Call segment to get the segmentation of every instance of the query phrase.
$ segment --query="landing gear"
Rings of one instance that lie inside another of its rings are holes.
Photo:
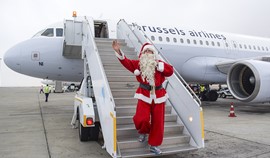
[[[208,91],[204,91],[201,95],[200,93],[200,97],[201,101],[216,101],[218,98],[218,94],[215,90],[212,90]]]

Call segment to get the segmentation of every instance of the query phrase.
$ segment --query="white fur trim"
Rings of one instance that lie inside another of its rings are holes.
[[[145,46],[144,47],[142,51],[143,52],[147,49],[148,49],[152,51],[153,51],[153,52],[156,56],[157,52],[154,46],[152,45],[147,45]]]
[[[121,54],[123,55],[119,55],[116,51],[115,54],[117,57],[118,58],[121,60],[124,60],[125,58],[124,54],[121,50]]]
[[[162,97],[161,98],[157,98],[154,100],[156,104],[162,103],[166,101],[169,97],[167,93]]]
[[[153,99],[145,96],[143,94],[135,93],[134,98],[140,99],[141,100],[147,103],[151,104]]]
[[[161,72],[165,71],[164,70],[164,63],[163,62],[159,62],[158,65],[157,70]]]
[[[135,93],[134,98],[140,99],[141,100],[147,103],[151,104],[154,99],[155,104],[156,103],[157,104],[165,102],[169,97],[167,93],[162,97],[160,98],[156,98],[156,95],[151,95],[150,98],[143,95],[144,94]]]
[[[140,72],[137,68],[134,72],[135,77],[136,76],[139,76],[140,74]]]

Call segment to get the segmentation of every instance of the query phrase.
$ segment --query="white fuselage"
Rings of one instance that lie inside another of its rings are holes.
[[[236,60],[252,57],[270,55],[270,40],[263,38],[245,36],[210,32],[185,29],[181,29],[178,27],[163,27],[141,26],[141,29],[176,69],[188,82],[215,83],[226,83],[226,74],[222,73],[217,69],[216,64],[227,61]],[[7,51],[4,57],[4,60],[8,67],[17,72],[31,76],[45,79],[69,81],[81,81],[83,77],[83,59],[70,59],[63,56],[63,48],[64,36],[53,36],[36,36],[28,40],[22,42],[16,45]],[[62,24],[60,27],[54,26],[53,29],[63,29]],[[114,38],[116,37],[110,36],[108,38]]]

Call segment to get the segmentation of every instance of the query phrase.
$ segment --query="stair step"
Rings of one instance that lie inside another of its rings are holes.
[[[117,63],[115,62],[119,63],[120,63],[120,62],[117,57],[113,54],[113,55],[108,56],[110,55],[103,55],[105,56],[100,55],[103,65],[104,64]],[[132,57],[128,56],[126,57],[132,60],[134,59],[135,61],[137,58],[138,57],[130,56]]]
[[[136,81],[137,82],[109,82],[110,87],[112,90],[119,89],[137,89],[139,85],[140,84]]]
[[[134,124],[129,124],[127,125],[117,125],[117,134],[118,136],[135,135],[135,136],[139,134],[138,133],[136,129],[135,128]],[[165,122],[164,129],[164,133],[182,133],[182,131],[184,127],[183,125],[178,124],[175,122]]]
[[[122,44],[120,43],[125,43],[125,40],[123,39],[119,39],[105,38],[94,38],[96,43],[108,43],[112,44],[112,41],[117,40],[118,42],[118,43]]]
[[[104,45],[100,46],[97,46],[97,47],[100,53],[101,52],[110,52],[114,53],[114,51],[112,47],[112,45]],[[135,54],[133,53],[137,54],[136,53],[134,48],[126,47],[121,47],[121,49],[126,55],[126,53],[130,53]]]
[[[114,98],[114,99],[116,106],[124,106],[137,105],[138,99],[133,97],[127,97],[129,98],[122,97],[118,97],[120,98]]]
[[[99,51],[100,56],[114,56],[114,58],[117,58],[114,51],[115,50],[105,49],[100,48]],[[122,51],[122,54],[123,52],[125,56],[131,59],[138,59],[138,56],[136,52],[132,51]]]
[[[130,149],[125,150],[121,150],[121,156],[122,158],[143,157],[151,157],[158,156],[149,151],[149,146],[145,146],[144,148]],[[169,155],[173,154],[189,152],[198,150],[197,148],[189,145],[174,145],[172,146],[168,146],[159,148],[162,150],[162,155]]]
[[[133,97],[135,93],[135,89],[131,89],[130,91],[130,89],[122,90],[121,89],[119,90],[118,89],[110,91],[112,92],[113,97]]]
[[[96,45],[99,46],[108,45],[112,46],[112,44],[115,39],[110,39],[106,38],[108,39],[104,38],[95,38]],[[119,41],[117,38],[118,43],[122,46],[120,47],[127,47],[127,42],[126,44],[125,40],[120,39]]]
[[[137,81],[135,76],[108,76],[107,78],[109,82],[133,82]]]
[[[100,53],[100,56],[102,60],[112,60],[113,58],[114,61],[118,61],[119,63],[119,61],[116,55],[114,54],[116,53],[105,54],[104,52],[104,55],[101,51]],[[130,54],[132,55],[124,54],[130,59],[135,59],[133,60],[138,59],[137,55],[135,54]]]
[[[118,112],[117,114],[117,119],[116,117],[117,121],[116,120],[117,124],[117,125],[126,124],[132,124],[133,122],[133,115],[129,116],[121,116],[121,113],[119,117]],[[177,118],[177,116],[172,114],[168,114],[170,113],[166,114],[165,115],[165,122],[176,122]]]
[[[135,78],[135,75],[129,71],[127,69],[126,71],[120,70],[105,70],[106,76],[129,76],[133,75]]]
[[[172,134],[166,133],[164,135],[163,141],[161,146],[160,146],[161,148],[168,145],[176,145],[185,144],[189,144],[190,136],[184,135],[181,133],[176,133]],[[138,133],[135,137],[133,136],[124,137],[118,138],[118,147],[122,150],[134,148],[145,148],[143,147],[148,146],[148,141],[143,142],[145,143],[138,142],[137,137],[138,139]]]
[[[136,105],[132,106],[116,106],[116,113],[117,117],[120,116],[133,116],[135,114],[136,110]],[[172,107],[170,106],[165,106],[165,114],[170,114],[171,112]]]
[[[116,70],[127,71],[127,69],[126,68],[122,66],[120,62],[116,63],[113,64],[111,63],[104,64],[103,62],[103,66],[105,71],[110,70]]]

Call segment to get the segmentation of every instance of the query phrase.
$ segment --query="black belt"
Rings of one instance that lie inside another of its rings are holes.
[[[153,90],[153,86],[148,85],[140,83],[139,87],[140,87],[149,91]],[[155,90],[159,90],[163,88],[161,84],[160,86],[156,86],[155,89]]]

